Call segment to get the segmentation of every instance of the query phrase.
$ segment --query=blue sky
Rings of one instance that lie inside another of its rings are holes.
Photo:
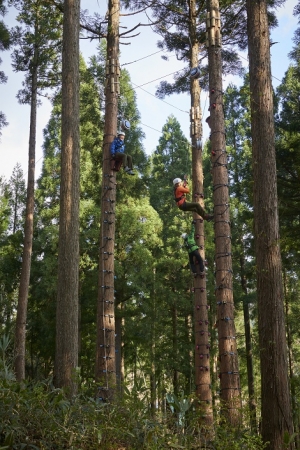
[[[162,101],[153,96],[161,79],[172,81],[172,73],[182,68],[182,64],[176,60],[175,55],[170,55],[168,61],[163,61],[156,45],[158,36],[153,33],[150,27],[142,27],[140,36],[132,39],[130,45],[121,45],[121,53],[120,64],[129,71],[133,85],[136,91],[137,103],[141,116],[142,128],[146,135],[143,145],[148,155],[155,150],[163,126],[169,115],[173,114],[178,120],[185,135],[189,139],[189,118],[190,100],[188,94],[173,95]],[[21,87],[23,78],[22,74],[12,72],[10,65],[10,52],[2,52],[0,56],[3,62],[0,67],[8,77],[8,82],[0,87],[0,109],[6,114],[9,126],[4,128],[0,144],[0,175],[4,175],[8,180],[15,165],[20,162],[25,175],[27,171],[29,128],[29,106],[17,104],[16,93]],[[275,88],[280,82],[290,63],[287,55],[293,46],[292,38],[297,27],[297,19],[291,14],[298,0],[287,0],[285,6],[277,10],[277,16],[279,20],[279,27],[272,32],[271,40],[278,43],[271,47],[273,84]],[[38,109],[37,122],[36,163],[36,178],[41,172],[43,154],[42,148],[43,138],[43,130],[49,119],[51,108],[50,101],[43,100],[43,105]],[[91,15],[94,11],[105,15],[107,1],[81,0],[81,9],[88,9]],[[86,61],[92,55],[96,53],[96,43],[84,39],[81,43],[81,51]],[[123,16],[121,20],[121,25],[130,27],[138,21],[136,16],[129,17]],[[201,102],[204,120],[207,116],[208,98],[204,92]],[[238,84],[240,80],[234,77],[228,77],[223,80],[223,89],[231,82]],[[12,11],[3,19],[10,25],[14,25],[14,15]],[[147,17],[143,14],[138,20],[143,23],[148,23]],[[204,140],[208,134],[207,126],[204,122]],[[247,66],[247,53],[242,55],[245,66]]]

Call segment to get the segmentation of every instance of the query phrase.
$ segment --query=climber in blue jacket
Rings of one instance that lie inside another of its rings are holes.
[[[124,141],[125,137],[125,133],[123,131],[119,131],[117,136],[113,141],[110,146],[110,152],[112,157],[116,159],[121,159],[122,161],[125,172],[130,175],[134,175],[132,163],[132,157],[129,155],[125,153],[125,145]]]

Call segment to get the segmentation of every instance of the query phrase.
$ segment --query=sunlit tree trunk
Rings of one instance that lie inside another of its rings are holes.
[[[62,126],[61,149],[61,175],[60,198],[59,234],[58,257],[58,277],[56,323],[55,386],[67,388],[70,395],[76,394],[77,388],[75,370],[78,365],[78,313],[79,279],[79,210],[80,188],[80,154],[79,131],[79,32],[80,0],[64,0],[63,40],[62,69]]]

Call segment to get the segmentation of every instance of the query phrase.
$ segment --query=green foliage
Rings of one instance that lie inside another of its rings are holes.
[[[300,84],[299,80],[300,66],[299,61],[297,60],[289,67],[281,84],[277,89],[278,111],[276,118],[276,146],[277,166],[279,207],[281,231],[281,247],[284,252],[283,259],[284,263],[290,266],[293,261],[299,261],[299,214],[300,200],[299,196],[300,182],[300,149],[299,132],[300,126],[299,103],[299,94]],[[293,254],[293,260],[289,257]]]
[[[16,26],[12,31],[12,36],[14,48],[12,55],[12,64],[15,71],[21,71],[25,73],[25,80],[23,83],[23,88],[19,90],[17,97],[20,103],[25,104],[30,103],[32,94],[31,90],[32,86],[33,73],[37,73],[38,87],[38,93],[40,94],[42,90],[59,85],[60,81],[61,46],[62,24],[62,15],[56,7],[50,4],[44,5],[42,1],[24,0],[10,0],[18,10],[17,20],[21,25]]]
[[[12,176],[8,182],[4,180],[0,180],[0,326],[2,332],[10,333],[12,326],[14,309],[16,305],[16,293],[18,286],[21,262],[23,234],[20,228],[23,217],[24,207],[24,185],[23,174],[16,165]]]
[[[206,431],[199,428],[199,413],[190,408],[190,403],[183,399],[179,400],[179,409],[190,412],[184,429],[179,425],[175,416],[170,412],[165,411],[155,417],[151,416],[145,405],[134,392],[127,391],[124,399],[115,398],[114,403],[109,404],[100,402],[82,392],[70,402],[63,391],[53,387],[51,380],[46,380],[40,383],[23,383],[22,386],[12,381],[7,381],[0,377],[0,448],[15,449],[36,449],[61,450],[67,448],[71,450],[116,450],[121,448],[127,450],[192,449],[201,448],[220,450],[260,450],[264,448],[259,437],[253,436],[246,430],[237,431],[223,427],[217,427],[214,438],[208,438]]]
[[[284,449],[289,450],[287,449],[291,448],[291,444],[293,444],[295,442],[298,435],[298,433],[294,433],[290,435],[286,430],[283,437],[283,441]]]
[[[11,44],[11,38],[9,30],[5,23],[1,20],[0,21],[0,49],[1,51],[9,49],[9,48]],[[0,0],[0,15],[3,16],[7,13],[7,9],[5,7],[4,0]],[[0,77],[1,79],[1,74]]]
[[[2,242],[3,237],[7,232],[7,231],[9,224],[9,215],[10,211],[9,206],[8,186],[4,179],[0,176],[0,242]]]
[[[11,39],[10,32],[8,28],[3,20],[0,20],[0,51],[6,50],[10,48],[11,43]],[[0,112],[0,138],[1,136],[3,127],[8,125],[5,114],[1,111]],[[5,7],[5,4],[3,0],[0,0],[0,16],[4,16],[5,15],[7,11]],[[7,79],[7,78],[3,71],[0,71],[0,84],[2,83],[6,83]],[[0,57],[0,65],[2,61]]]
[[[0,379],[6,380],[7,381],[11,381],[15,379],[14,375],[13,370],[12,358],[8,355],[10,355],[10,347],[11,343],[10,339],[8,335],[2,334],[0,337]]]

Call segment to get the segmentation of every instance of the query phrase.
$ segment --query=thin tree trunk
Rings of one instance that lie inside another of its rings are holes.
[[[248,389],[249,399],[250,421],[252,432],[257,433],[257,427],[256,408],[255,397],[254,380],[253,365],[252,344],[251,335],[250,318],[249,309],[249,305],[245,297],[243,300],[244,325],[245,331],[246,359],[247,363],[247,367]],[[241,283],[244,294],[247,295],[247,282],[246,278],[244,274],[244,255],[241,255],[240,259],[241,277]]]
[[[107,46],[106,74],[104,135],[103,150],[102,185],[101,210],[101,221],[99,265],[97,314],[97,331],[95,375],[98,386],[98,395],[104,402],[113,398],[116,385],[115,331],[114,281],[114,255],[115,221],[116,180],[110,166],[110,144],[117,133],[118,99],[120,86],[119,82],[120,72],[118,56],[119,50],[119,22],[120,0],[108,0],[108,23]]]
[[[284,289],[285,307],[285,311],[287,324],[286,328],[287,332],[287,345],[288,351],[289,373],[289,377],[291,388],[291,397],[293,416],[293,420],[294,432],[297,433],[295,441],[296,447],[297,449],[300,448],[299,425],[298,412],[297,403],[297,399],[296,384],[294,378],[294,363],[295,363],[293,355],[293,344],[292,333],[290,323],[290,308],[289,299],[292,293],[290,295],[287,286],[287,280],[286,271],[284,271],[283,282]]]
[[[155,280],[156,276],[154,268],[153,275],[153,288],[152,292],[153,306],[153,318],[151,322],[151,359],[150,386],[151,408],[152,416],[154,417],[156,413],[157,406],[157,402],[156,369],[156,313],[157,315],[156,308],[156,303]],[[175,359],[176,361],[176,356]]]
[[[264,442],[269,442],[267,449],[280,450],[284,449],[283,438],[285,432],[292,434],[293,428],[288,373],[287,348],[283,299],[282,272],[279,238],[279,231],[277,189],[275,147],[274,126],[273,92],[271,82],[270,47],[266,0],[247,0],[249,65],[251,102],[252,148],[252,157],[254,181],[254,230],[257,276],[258,316],[261,367],[262,436]]]
[[[179,374],[177,369],[178,353],[177,331],[177,309],[175,304],[173,304],[171,308],[172,322],[172,349],[174,365],[173,370],[173,391],[176,397],[178,396],[178,390]]]
[[[222,402],[223,415],[231,425],[237,426],[240,422],[240,408],[241,404],[240,393],[240,383],[234,315],[234,308],[232,274],[231,241],[231,231],[230,222],[227,160],[223,103],[222,80],[221,31],[221,26],[219,10],[219,0],[208,0],[207,27],[207,39],[209,70],[210,116],[212,162],[214,213],[215,241],[215,260],[217,315],[217,321],[219,345],[220,395]]]
[[[19,196],[18,183],[15,187],[15,191],[14,208],[14,212],[13,229],[13,233],[14,235],[16,231],[17,221],[17,216],[18,208]],[[30,136],[31,138],[31,130],[30,132]],[[34,107],[37,108],[37,105]],[[28,139],[30,140],[30,138]],[[32,102],[32,99],[31,100]],[[29,145],[30,147],[30,144]],[[29,172],[28,173],[29,175]],[[29,179],[29,176],[28,177]]]
[[[64,0],[63,40],[62,67],[62,130],[60,210],[58,260],[58,276],[56,326],[55,384],[58,387],[66,387],[71,397],[76,394],[77,388],[75,370],[78,365],[78,307],[79,285],[79,210],[80,188],[80,156],[79,133],[79,30],[80,0]]]
[[[32,75],[31,98],[30,123],[29,145],[28,164],[28,181],[27,188],[26,211],[24,231],[24,239],[20,282],[16,321],[15,340],[15,359],[14,364],[16,379],[19,382],[25,378],[25,364],[26,342],[26,327],[28,299],[30,277],[33,234],[34,204],[35,182],[35,158],[36,136],[37,97],[37,54],[38,50],[36,48],[33,60]]]
[[[122,335],[122,328],[124,327],[125,321],[124,317],[122,317],[123,311],[123,304],[122,302],[117,305],[118,314],[116,316],[115,325],[116,337],[115,335],[116,358],[116,372],[117,388],[118,392],[122,395],[123,390],[124,376],[124,351]]]

